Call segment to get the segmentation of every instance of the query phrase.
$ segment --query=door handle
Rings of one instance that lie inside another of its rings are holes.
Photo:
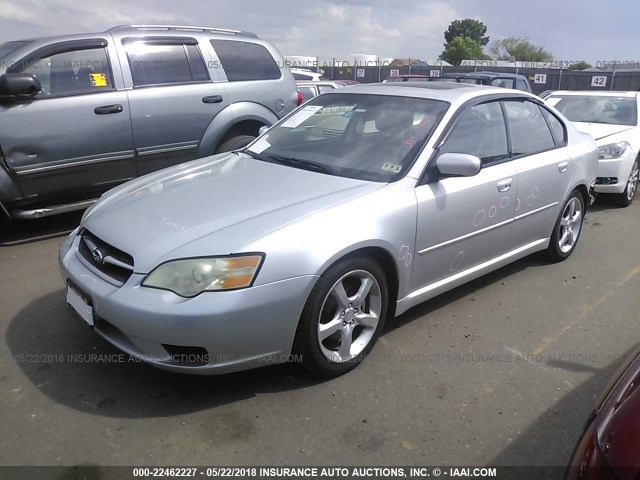
[[[223,99],[224,98],[220,95],[215,95],[211,96],[206,96],[202,98],[202,102],[205,103],[209,104],[218,103],[222,103]]]
[[[94,113],[98,115],[112,114],[117,113],[121,113],[123,110],[123,106],[119,104],[115,104],[117,105],[109,105],[97,107],[94,109]]]
[[[564,161],[558,164],[558,169],[560,173],[565,173],[567,170],[569,162],[568,161]]]
[[[508,191],[510,189],[512,181],[512,178],[508,178],[498,182],[497,187],[498,191],[503,193]]]

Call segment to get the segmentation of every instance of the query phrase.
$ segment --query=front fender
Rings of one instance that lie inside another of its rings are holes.
[[[259,104],[251,102],[237,102],[226,107],[214,118],[207,128],[203,136],[198,152],[199,156],[206,156],[211,154],[225,135],[233,126],[245,121],[256,121],[264,124],[270,126],[280,120],[272,111]]]
[[[305,217],[256,239],[245,246],[245,251],[266,251],[266,258],[257,280],[258,283],[267,283],[302,275],[321,275],[332,265],[351,253],[367,248],[381,249],[393,260],[398,280],[398,295],[401,299],[410,290],[416,232],[416,201],[413,189],[414,179],[407,182],[401,181],[387,185]]]

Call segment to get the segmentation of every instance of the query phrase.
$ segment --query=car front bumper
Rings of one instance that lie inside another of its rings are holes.
[[[240,290],[224,292],[206,292],[188,300],[171,292],[139,286],[146,275],[134,273],[123,286],[116,286],[96,270],[78,253],[79,236],[74,231],[61,246],[59,261],[64,280],[87,299],[92,306],[95,331],[122,351],[162,369],[195,374],[218,374],[248,369],[288,361],[299,319],[308,295],[316,280],[316,276],[308,275]]]
[[[632,165],[636,155],[631,149],[629,149],[621,158],[607,159],[602,159],[598,160],[597,179],[595,190],[598,193],[621,193],[625,190],[631,171]],[[610,182],[609,179],[616,179],[615,182]]]

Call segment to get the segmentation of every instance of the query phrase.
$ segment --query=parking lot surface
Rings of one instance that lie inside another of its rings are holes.
[[[293,365],[275,366],[226,376],[194,377],[162,372],[127,358],[90,330],[66,305],[63,282],[58,272],[57,253],[65,232],[79,222],[79,214],[0,227],[0,335],[0,463],[4,465],[405,465],[565,465],[597,396],[640,340],[640,256],[637,239],[640,228],[640,201],[625,210],[597,201],[587,220],[577,250],[565,263],[549,264],[537,256],[529,257],[417,307],[389,323],[373,352],[359,368],[335,380],[319,380]]]

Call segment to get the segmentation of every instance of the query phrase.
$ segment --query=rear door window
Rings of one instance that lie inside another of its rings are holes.
[[[555,147],[555,143],[548,125],[539,107],[534,103],[527,101],[505,101],[504,103],[512,141],[512,156],[530,155],[544,151]]]
[[[254,43],[232,40],[211,40],[211,43],[218,56],[226,74],[228,81],[232,82],[239,81],[264,80],[277,79],[281,78],[281,72],[276,62],[269,52],[264,46]]]
[[[130,42],[125,45],[134,86],[140,86],[170,84],[209,81],[209,76],[207,70],[197,45],[174,44],[137,42]]]

